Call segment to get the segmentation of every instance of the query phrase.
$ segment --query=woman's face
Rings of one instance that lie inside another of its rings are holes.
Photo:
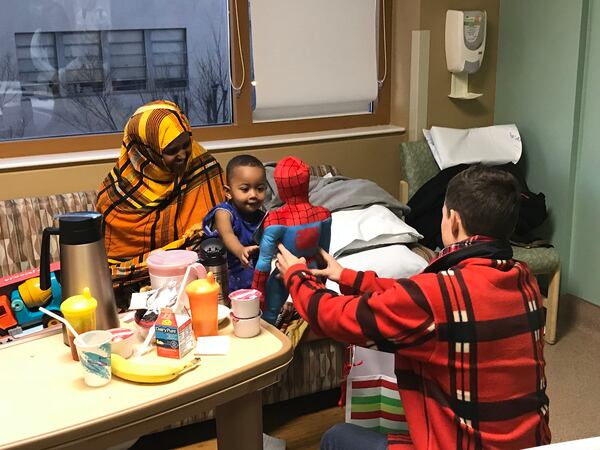
[[[177,175],[181,175],[184,173],[191,150],[191,138],[189,132],[184,132],[172,141],[162,152],[162,157],[165,164],[169,171]]]

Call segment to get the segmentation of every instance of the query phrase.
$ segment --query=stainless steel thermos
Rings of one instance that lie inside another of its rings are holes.
[[[220,286],[220,290],[218,299],[219,303],[229,306],[228,291],[228,268],[226,254],[226,248],[222,240],[215,237],[204,239],[200,244],[199,261],[205,268],[207,272],[212,272],[215,276],[216,281]]]
[[[58,228],[50,227],[43,230],[41,250],[40,279],[40,289],[46,289],[50,287],[50,235],[59,235],[62,300],[74,295],[82,294],[84,288],[88,287],[92,296],[98,301],[96,312],[96,328],[105,330],[119,326],[115,297],[104,243],[103,228],[103,217],[100,213],[87,211],[67,213],[58,216]],[[65,338],[67,333],[62,333]]]

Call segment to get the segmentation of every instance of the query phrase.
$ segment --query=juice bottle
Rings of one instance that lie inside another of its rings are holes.
[[[213,336],[218,334],[218,298],[220,291],[220,286],[215,280],[213,272],[208,272],[206,279],[201,279],[195,280],[187,285],[186,290],[190,305],[193,331],[196,338],[200,336]]]

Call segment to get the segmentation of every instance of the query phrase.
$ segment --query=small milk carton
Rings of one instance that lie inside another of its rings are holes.
[[[191,319],[189,315],[185,313],[181,314],[176,314],[169,308],[162,308],[160,313],[155,323],[155,332],[157,351],[158,356],[174,358],[182,358],[190,351],[194,348],[194,338]]]

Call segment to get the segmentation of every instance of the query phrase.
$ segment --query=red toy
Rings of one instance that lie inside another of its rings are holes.
[[[328,251],[331,231],[331,214],[326,208],[312,205],[308,197],[310,175],[309,166],[297,157],[286,157],[278,162],[275,169],[274,176],[280,198],[285,204],[280,208],[270,211],[264,219],[261,230],[260,253],[254,276],[253,287],[263,293],[263,319],[274,324],[288,295],[287,290],[280,279],[275,276],[277,271],[270,276],[271,262],[277,253],[277,245],[281,243],[298,257],[305,257],[310,267],[316,267],[316,255],[320,247]]]

